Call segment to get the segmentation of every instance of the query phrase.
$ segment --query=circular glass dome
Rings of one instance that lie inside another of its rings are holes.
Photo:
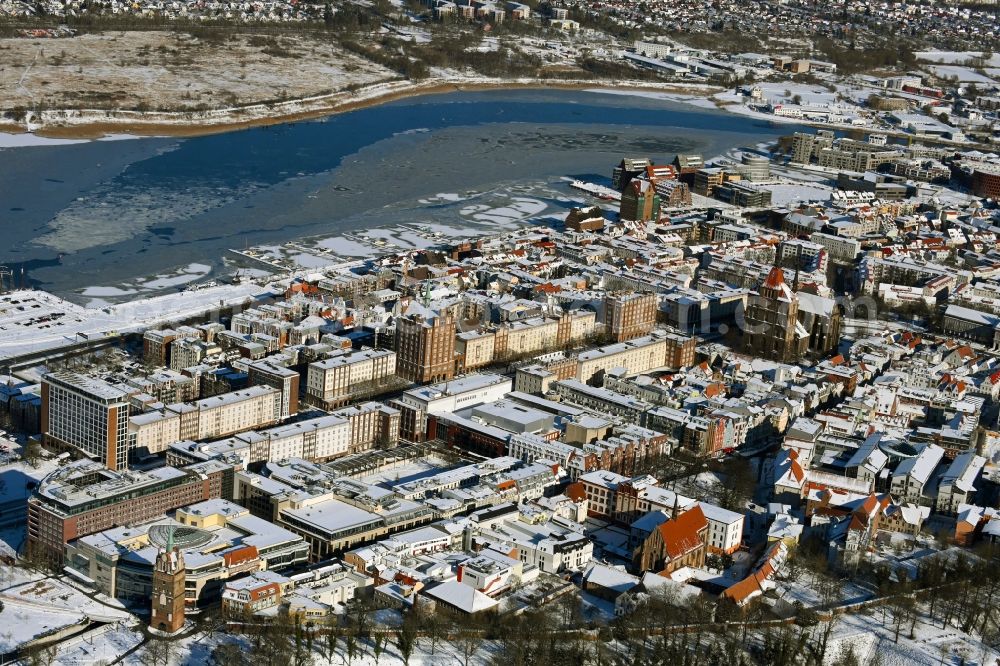
[[[149,530],[150,541],[155,545],[166,548],[171,541],[173,545],[182,549],[196,548],[212,541],[213,537],[211,533],[205,530],[188,526],[180,526],[159,524],[152,526]]]

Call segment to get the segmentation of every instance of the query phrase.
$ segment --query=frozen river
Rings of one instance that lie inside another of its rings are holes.
[[[795,130],[720,111],[644,97],[561,90],[541,91],[520,90],[456,93],[418,97],[311,121],[184,139],[155,138],[17,147],[0,150],[0,263],[25,272],[35,286],[78,300],[83,289],[128,284],[144,276],[161,276],[150,284],[159,289],[174,289],[188,278],[225,271],[230,249],[336,235],[404,223],[485,229],[497,222],[556,212],[572,204],[562,175],[604,180],[624,154],[668,161],[678,152],[698,152],[710,157],[737,146],[752,146]]]

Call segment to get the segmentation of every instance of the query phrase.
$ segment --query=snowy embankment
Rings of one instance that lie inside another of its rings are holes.
[[[50,109],[42,111],[31,129],[36,130],[53,126],[78,127],[90,125],[147,126],[162,126],[164,132],[169,132],[170,128],[206,127],[249,124],[323,114],[407,96],[442,92],[450,88],[561,87],[593,87],[593,81],[581,80],[555,80],[531,78],[504,79],[467,75],[447,75],[430,78],[419,82],[400,80],[377,83],[352,91],[341,91],[279,102],[246,105],[195,111],[141,111],[118,109]],[[633,89],[682,91],[693,98],[706,96],[719,90],[710,86],[672,83],[668,84],[645,81],[621,81],[612,85],[617,89]]]

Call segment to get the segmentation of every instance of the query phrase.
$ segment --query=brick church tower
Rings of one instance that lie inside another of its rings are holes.
[[[151,627],[164,632],[175,633],[183,627],[185,619],[185,568],[181,549],[173,547],[171,531],[167,547],[159,551],[156,559],[153,577]]]

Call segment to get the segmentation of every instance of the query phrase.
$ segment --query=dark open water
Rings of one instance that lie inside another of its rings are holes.
[[[0,150],[0,264],[25,268],[34,285],[65,296],[88,285],[109,285],[199,262],[221,270],[226,250],[411,221],[422,197],[538,181],[554,184],[562,175],[606,177],[623,154],[671,160],[676,152],[702,152],[707,158],[737,146],[751,146],[797,130],[722,112],[639,97],[557,90],[468,92],[414,98],[311,121],[188,139],[141,139]],[[433,206],[422,210],[423,221],[435,220]]]

